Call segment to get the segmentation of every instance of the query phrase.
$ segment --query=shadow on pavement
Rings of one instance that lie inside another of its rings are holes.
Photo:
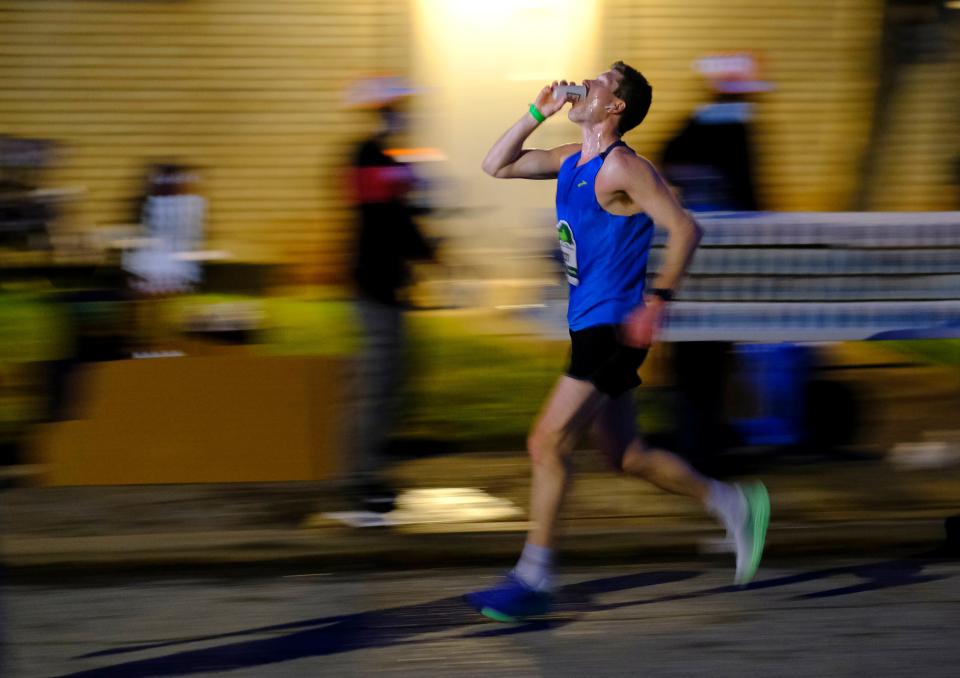
[[[220,641],[263,634],[292,633],[225,644],[71,673],[71,677],[125,678],[189,675],[270,665],[304,658],[332,655],[356,650],[422,643],[416,636],[463,627],[466,639],[532,633],[558,628],[575,621],[584,613],[700,598],[723,594],[784,587],[802,583],[852,577],[861,578],[862,582],[789,597],[793,601],[840,596],[923,583],[947,578],[943,575],[923,574],[924,569],[934,561],[928,558],[916,558],[830,568],[754,582],[748,587],[726,586],[708,588],[688,593],[599,605],[594,599],[599,595],[682,581],[697,577],[700,573],[692,571],[664,571],[596,579],[567,586],[558,591],[558,611],[549,617],[511,626],[492,626],[463,603],[460,597],[450,597],[422,603],[348,615],[325,617],[165,643],[122,647],[84,655],[80,659],[114,656],[199,642]]]
[[[924,583],[948,578],[949,575],[924,575],[923,570],[934,560],[927,557],[899,559],[874,563],[829,568],[754,582],[744,587],[733,585],[710,588],[683,594],[678,594],[643,600],[615,603],[593,608],[601,611],[637,606],[688,600],[735,592],[779,588],[803,583],[847,577],[857,577],[863,580],[859,583],[791,596],[787,600],[795,601],[834,597]]]
[[[309,657],[318,657],[368,648],[378,648],[419,642],[413,637],[459,627],[489,626],[489,622],[472,610],[457,596],[417,604],[342,616],[325,617],[219,635],[199,637],[181,641],[118,648],[85,655],[78,659],[110,656],[157,649],[188,643],[216,641],[253,635],[292,631],[289,635],[244,641],[68,674],[75,677],[118,677],[179,676],[269,665]],[[698,576],[698,572],[683,571],[669,572],[665,571],[599,579],[564,587],[557,593],[562,612],[593,609],[590,599],[598,594],[680,581]],[[539,630],[569,623],[571,618],[541,620],[510,627],[496,627],[510,631]]]

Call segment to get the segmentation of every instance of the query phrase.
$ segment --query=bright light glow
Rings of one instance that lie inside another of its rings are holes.
[[[537,225],[548,238],[552,232],[552,187],[549,182],[496,182],[488,180],[480,170],[481,161],[493,142],[523,114],[542,86],[556,79],[583,80],[605,70],[596,58],[598,0],[416,0],[414,82],[429,92],[414,100],[421,113],[416,117],[416,143],[441,149],[448,160],[435,168],[449,185],[456,186],[457,207],[476,207],[444,222],[457,257],[485,275],[500,278],[529,277],[530,259],[515,255],[531,245],[521,229]],[[579,139],[579,131],[562,112],[545,123],[529,144],[546,148]],[[491,305],[515,303],[517,299],[508,295],[490,299]]]
[[[467,23],[471,27],[483,24],[495,24],[520,14],[541,12],[547,14],[566,11],[562,5],[577,5],[577,0],[417,0],[422,13],[442,14],[453,20]]]
[[[948,9],[960,9],[960,0],[947,0],[945,3],[945,7]]]
[[[547,79],[570,77],[583,78],[591,73],[572,73],[575,66],[583,67],[583,60],[592,56],[595,27],[595,2],[580,0],[418,0],[418,15],[421,28],[426,34],[426,50],[435,58],[457,62],[474,74],[483,77],[496,74],[498,80],[537,82]]]
[[[516,111],[523,111],[542,85],[556,79],[580,80],[596,74],[598,66],[595,62],[596,0],[417,0],[415,80],[419,86],[430,89],[431,94],[424,97],[433,116],[424,145],[441,148],[455,167],[462,160],[472,176],[487,147],[512,123]],[[558,116],[549,125],[565,124],[565,116]]]

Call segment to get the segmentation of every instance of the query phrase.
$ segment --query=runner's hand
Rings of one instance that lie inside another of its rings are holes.
[[[623,324],[623,340],[625,344],[638,348],[648,348],[653,344],[661,324],[666,302],[658,297],[646,297],[644,305],[634,310],[627,318]]]
[[[553,91],[556,86],[574,84],[565,80],[560,81],[555,81],[550,85],[545,86],[536,97],[534,103],[537,108],[544,117],[549,117],[559,111],[568,101],[566,98],[557,100],[553,96]]]

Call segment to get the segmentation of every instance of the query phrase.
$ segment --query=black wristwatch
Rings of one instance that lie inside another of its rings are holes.
[[[648,291],[650,296],[658,297],[665,302],[669,302],[673,300],[674,296],[674,290],[667,288],[652,288]]]

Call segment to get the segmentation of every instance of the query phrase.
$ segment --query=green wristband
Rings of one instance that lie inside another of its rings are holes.
[[[531,103],[529,109],[529,113],[538,123],[542,123],[547,119],[537,108],[535,104]]]

